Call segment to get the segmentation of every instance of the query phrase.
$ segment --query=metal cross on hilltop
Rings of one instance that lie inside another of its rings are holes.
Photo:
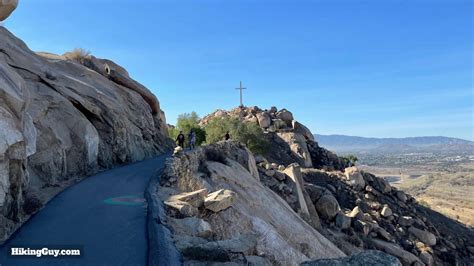
[[[236,90],[240,90],[240,107],[241,107],[245,106],[243,104],[243,90],[247,88],[242,87],[242,81],[240,81],[240,87],[238,88],[236,88]]]

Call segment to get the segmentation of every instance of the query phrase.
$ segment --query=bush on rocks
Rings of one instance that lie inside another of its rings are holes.
[[[206,143],[215,143],[223,140],[225,135],[228,130],[230,134],[231,139],[239,141],[245,144],[253,153],[260,154],[266,154],[269,145],[267,141],[264,136],[263,130],[256,123],[243,122],[236,118],[228,117],[220,117],[212,119],[205,127],[206,135]]]
[[[192,129],[196,135],[196,146],[199,146],[206,141],[206,133],[199,125],[200,118],[195,111],[190,113],[186,113],[178,115],[177,123],[176,127],[170,127],[168,131],[170,137],[174,140],[176,139],[181,130],[186,136]]]

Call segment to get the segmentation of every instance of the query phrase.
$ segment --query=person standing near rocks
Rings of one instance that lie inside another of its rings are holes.
[[[225,140],[227,140],[225,141],[230,140],[230,135],[228,130],[225,135]]]
[[[190,150],[194,149],[195,147],[196,139],[196,135],[193,129],[191,129],[188,135],[189,145]]]
[[[178,142],[178,146],[179,146],[184,149],[185,135],[184,137],[183,131],[180,131],[179,135],[177,137],[176,142]]]

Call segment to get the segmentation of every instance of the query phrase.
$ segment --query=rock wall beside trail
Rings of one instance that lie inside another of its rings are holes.
[[[175,245],[184,257],[185,265],[195,263],[232,262],[244,265],[296,265],[309,259],[328,258],[336,258],[346,255],[304,220],[280,197],[260,182],[254,157],[242,143],[227,141],[199,148],[193,151],[178,154],[167,162],[161,180],[161,187],[155,187],[155,194],[163,200],[167,210],[166,224],[173,230]]]
[[[111,61],[84,55],[84,60],[77,62],[67,57],[43,53],[39,54],[34,53],[20,40],[4,28],[0,26],[0,236],[0,241],[5,240],[29,215],[35,211],[46,201],[65,186],[78,178],[118,164],[136,161],[165,152],[172,146],[166,135],[166,123],[164,115],[155,96],[144,87],[132,79],[124,69]]]

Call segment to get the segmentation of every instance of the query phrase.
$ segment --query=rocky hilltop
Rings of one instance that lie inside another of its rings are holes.
[[[310,130],[301,123],[294,119],[293,114],[289,111],[285,109],[278,110],[275,106],[264,110],[258,107],[254,106],[252,107],[238,107],[229,111],[222,110],[218,110],[206,116],[201,120],[200,125],[204,126],[215,118],[232,117],[241,119],[243,122],[258,123],[264,132],[267,140],[270,144],[266,157],[270,162],[279,163],[287,165],[295,162],[305,167],[309,167],[323,168],[329,170],[342,170],[348,165],[344,161],[335,154],[319,146]]]
[[[162,205],[154,205],[152,212],[160,213],[157,219],[160,225],[166,225],[172,234],[177,253],[181,256],[185,265],[204,265],[220,262],[254,265],[342,265],[349,264],[366,265],[368,261],[382,265],[467,265],[472,261],[474,252],[474,233],[472,229],[418,204],[413,197],[393,187],[384,179],[345,164],[343,160],[318,145],[307,128],[296,121],[288,110],[263,110],[257,107],[239,108],[229,111],[219,110],[201,120],[201,125],[205,126],[211,119],[229,116],[260,125],[273,148],[266,154],[253,155],[243,144],[232,141],[225,141],[210,145],[188,152],[177,152],[167,163],[157,182],[151,189],[151,197],[161,201]]]
[[[28,217],[56,193],[70,183],[80,178],[106,168],[119,164],[137,161],[163,152],[170,148],[172,144],[168,139],[165,117],[157,99],[148,89],[131,78],[125,69],[111,61],[84,54],[69,53],[62,56],[44,53],[34,53],[19,39],[3,27],[0,27],[0,236],[0,241],[4,240]]]

